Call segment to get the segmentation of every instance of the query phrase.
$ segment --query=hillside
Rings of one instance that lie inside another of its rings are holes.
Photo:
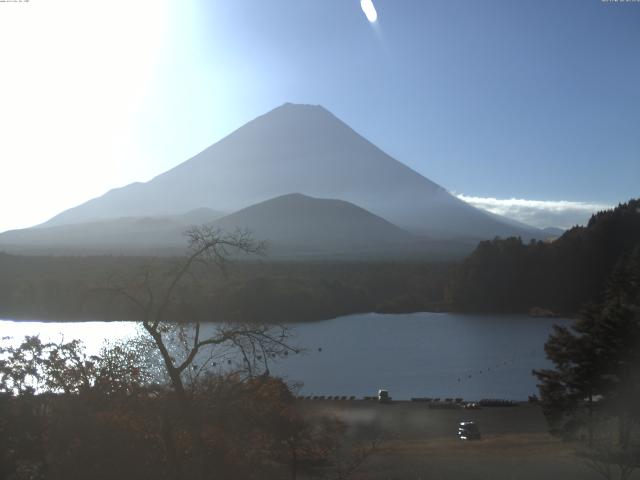
[[[9,231],[0,234],[0,250],[14,253],[67,254],[122,253],[135,254],[159,254],[168,253],[179,254],[183,252],[186,246],[185,232],[190,226],[209,223],[219,218],[221,214],[211,209],[201,208],[179,215],[171,215],[136,217],[127,217],[89,221],[78,224],[67,224]]]
[[[599,302],[608,277],[618,262],[624,262],[627,255],[640,245],[640,200],[635,199],[620,205],[614,209],[597,213],[592,216],[587,226],[573,228],[551,243],[535,242],[527,244],[516,238],[481,242],[476,249],[459,267],[449,287],[449,299],[454,309],[466,311],[526,312],[535,307],[562,313],[575,313],[587,302]]]
[[[299,194],[289,194],[251,206],[213,222],[213,226],[225,231],[232,231],[236,229],[248,229],[256,239],[265,240],[268,244],[267,256],[324,255],[396,255],[426,242],[422,239],[399,228],[387,221],[353,204],[341,200],[317,199]]]

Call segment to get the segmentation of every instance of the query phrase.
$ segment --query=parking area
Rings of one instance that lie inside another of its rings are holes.
[[[334,415],[344,421],[354,435],[377,435],[381,441],[379,446],[362,467],[358,478],[380,480],[409,479],[413,480],[438,479],[537,480],[541,478],[571,480],[593,480],[602,478],[574,455],[576,446],[559,440],[549,435],[546,421],[538,405],[525,403],[510,407],[488,407],[476,410],[456,409],[435,409],[416,402],[393,402],[389,404],[379,404],[374,401],[304,401],[300,406],[310,412]],[[461,441],[456,434],[461,421],[475,421],[483,435],[481,441]]]

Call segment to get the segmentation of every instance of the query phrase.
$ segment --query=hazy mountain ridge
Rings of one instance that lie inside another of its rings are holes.
[[[0,248],[13,253],[67,254],[75,252],[83,254],[109,253],[140,254],[181,254],[186,248],[187,240],[184,234],[192,225],[207,224],[222,231],[248,230],[256,240],[265,241],[267,245],[266,258],[278,259],[295,258],[341,258],[346,259],[430,257],[435,258],[454,258],[471,251],[473,244],[458,244],[450,245],[406,232],[388,221],[346,201],[333,199],[318,199],[300,194],[288,194],[256,204],[220,218],[219,213],[208,209],[198,209],[183,215],[148,217],[132,217],[11,231],[0,235]]]
[[[322,107],[318,106],[285,104],[255,119],[190,159],[146,183],[137,183],[113,190],[104,195],[61,213],[45,224],[49,226],[76,223],[103,218],[179,213],[201,207],[207,207],[226,212],[232,212],[269,199],[294,192],[320,198],[335,198],[353,203],[409,231],[445,239],[455,238],[478,239],[500,236],[519,235],[524,237],[539,236],[539,231],[515,225],[473,207],[453,196],[443,188],[389,156]]]
[[[42,225],[37,228],[14,230],[0,234],[0,249],[21,253],[59,253],[74,250],[80,253],[141,253],[151,250],[179,249],[184,250],[186,243],[184,232],[192,225],[211,223],[223,215],[209,208],[199,208],[180,215],[129,217],[88,221],[80,224],[67,224],[52,226]]]

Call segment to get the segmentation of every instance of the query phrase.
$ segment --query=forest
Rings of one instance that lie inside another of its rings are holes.
[[[496,239],[481,242],[471,255],[464,260],[455,270],[447,288],[447,301],[453,310],[471,312],[509,312],[526,313],[533,309],[564,315],[577,314],[585,303],[599,303],[602,299],[606,279],[616,265],[640,243],[640,200],[634,199],[611,210],[599,212],[593,215],[586,226],[577,226],[566,232],[557,240],[550,242],[533,241],[527,244],[518,238]]]
[[[371,262],[320,262],[312,263],[290,262],[237,261],[226,273],[216,272],[201,276],[204,286],[198,291],[183,289],[176,294],[200,311],[204,319],[210,321],[256,321],[273,323],[321,320],[354,313],[372,312],[397,313],[444,309],[444,289],[453,264],[449,263]],[[161,272],[171,268],[180,259],[103,256],[79,257],[35,257],[0,254],[0,318],[70,321],[103,320],[125,320],[133,318],[130,306],[115,297],[107,290],[115,282],[129,281],[149,271]]]

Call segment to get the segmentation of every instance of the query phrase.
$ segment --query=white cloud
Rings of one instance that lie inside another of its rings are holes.
[[[491,197],[479,197],[456,194],[458,198],[476,207],[540,228],[555,227],[567,229],[573,226],[586,224],[592,214],[598,211],[612,208],[611,205],[586,202],[564,201],[565,200],[553,201],[530,200],[513,198],[509,199],[499,199]]]

